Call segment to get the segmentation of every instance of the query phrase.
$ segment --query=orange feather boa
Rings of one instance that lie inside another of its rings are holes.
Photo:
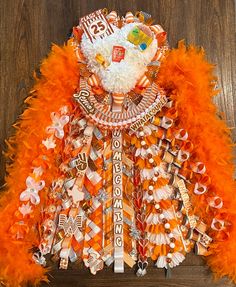
[[[42,280],[47,280],[44,269],[40,265],[36,265],[32,259],[32,254],[28,251],[33,245],[37,245],[39,239],[36,231],[32,228],[29,229],[25,240],[15,240],[10,233],[11,229],[14,225],[17,220],[17,216],[16,212],[19,206],[19,195],[25,188],[25,179],[32,171],[32,166],[37,166],[37,162],[42,162],[42,141],[47,135],[45,131],[46,127],[51,123],[50,114],[58,110],[63,106],[67,105],[72,110],[71,96],[76,88],[79,80],[79,73],[76,56],[71,46],[58,47],[54,45],[48,58],[43,61],[41,67],[42,78],[37,81],[33,90],[33,94],[25,100],[29,104],[29,108],[25,110],[20,119],[15,126],[17,129],[16,135],[8,140],[8,148],[7,157],[14,160],[13,164],[7,165],[6,190],[1,199],[0,223],[0,232],[1,236],[0,249],[0,279],[7,282],[11,286],[19,286],[23,285],[28,281],[35,285]],[[48,171],[44,174],[44,178],[46,186],[50,186],[51,182],[59,173],[55,163],[56,154],[61,152],[62,147],[59,140],[54,153],[47,153],[48,158],[43,164]],[[40,209],[41,203],[35,207],[33,218],[28,221],[29,226],[40,223]],[[46,194],[40,194],[42,204],[44,195],[46,199]]]
[[[211,192],[216,194],[222,198],[224,205],[217,218],[226,220],[232,223],[229,234],[219,234],[213,231],[210,235],[214,238],[214,242],[210,247],[209,254],[206,258],[209,265],[217,277],[222,277],[227,275],[236,283],[236,257],[232,254],[235,254],[236,242],[236,198],[234,193],[236,189],[235,183],[233,179],[233,174],[234,168],[232,156],[232,143],[229,130],[224,122],[218,118],[216,108],[212,101],[212,97],[218,92],[214,88],[214,83],[216,79],[213,75],[214,66],[205,61],[203,49],[199,50],[191,46],[187,50],[183,43],[180,43],[179,47],[171,51],[164,63],[162,63],[158,78],[158,83],[167,90],[171,90],[173,100],[177,102],[177,108],[179,116],[179,126],[187,130],[189,134],[189,138],[195,147],[196,157],[205,164],[208,174],[211,178]],[[212,219],[211,211],[207,207],[207,203],[204,196],[195,198],[192,194],[192,198],[195,204],[196,213],[200,215],[209,226]]]
[[[36,82],[32,94],[25,101],[30,105],[21,116],[20,120],[14,125],[17,130],[15,135],[8,140],[8,148],[7,157],[14,161],[7,166],[6,189],[1,198],[0,225],[1,240],[0,245],[0,279],[4,282],[8,282],[9,286],[21,286],[29,281],[35,286],[42,280],[47,281],[46,270],[33,262],[29,249],[38,243],[38,235],[32,227],[40,222],[40,204],[35,209],[33,215],[28,222],[29,229],[25,240],[17,240],[11,236],[11,230],[20,226],[15,226],[17,219],[17,210],[19,206],[19,195],[25,188],[25,178],[32,173],[32,167],[37,161],[42,163],[42,140],[46,135],[45,129],[50,123],[50,114],[66,104],[69,108],[70,113],[73,114],[72,94],[78,85],[79,71],[77,60],[71,45],[60,47],[54,45],[48,58],[44,60],[41,66],[41,79]],[[229,132],[224,122],[216,116],[216,109],[211,99],[216,93],[212,84],[215,79],[212,74],[213,66],[206,62],[203,51],[192,47],[188,49],[182,44],[176,49],[172,50],[162,64],[157,79],[159,85],[171,92],[172,97],[177,103],[177,107],[180,120],[179,125],[189,132],[189,137],[196,148],[196,157],[204,163],[211,178],[213,189],[224,201],[224,206],[218,216],[230,221],[232,225],[229,233],[224,239],[213,231],[211,235],[214,239],[207,260],[212,269],[218,277],[227,275],[236,282],[236,260],[234,256],[236,232],[236,221],[235,212],[236,200],[234,195],[235,185],[233,180],[232,145]],[[44,167],[48,170],[43,177],[48,187],[55,177],[60,174],[55,162],[56,155],[63,151],[63,146],[58,142],[54,153],[48,153]],[[195,200],[193,195],[196,210],[209,225],[212,215],[206,204],[205,197]],[[41,204],[46,198],[46,192],[41,195]]]

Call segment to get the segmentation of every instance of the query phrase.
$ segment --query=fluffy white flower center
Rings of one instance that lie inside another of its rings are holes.
[[[143,76],[147,69],[147,64],[149,64],[155,55],[157,50],[158,45],[155,37],[151,44],[143,52],[136,46],[127,40],[127,36],[132,29],[140,24],[134,23],[130,23],[120,29],[113,25],[114,33],[102,39],[96,39],[92,44],[90,41],[84,34],[81,43],[81,49],[88,62],[88,68],[98,76],[104,89],[109,92],[120,93],[126,93],[133,89],[139,79]],[[125,48],[125,58],[119,62],[112,62],[112,52],[114,46],[121,46]],[[96,55],[100,53],[108,65],[109,66],[105,67],[96,61]]]

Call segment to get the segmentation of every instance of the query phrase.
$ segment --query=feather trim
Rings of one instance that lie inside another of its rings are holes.
[[[191,45],[188,49],[181,41],[178,48],[172,50],[162,64],[159,73],[157,81],[161,87],[167,90],[172,98],[176,103],[176,107],[179,117],[179,127],[188,131],[189,137],[193,145],[197,147],[194,151],[196,156],[196,161],[200,161],[204,163],[211,180],[210,190],[207,192],[207,196],[216,194],[224,201],[224,208],[215,210],[207,207],[207,200],[203,194],[201,197],[193,194],[192,198],[196,213],[200,215],[210,227],[212,220],[216,217],[220,220],[224,220],[225,223],[229,222],[228,227],[223,230],[211,230],[210,235],[214,240],[210,247],[207,262],[215,273],[218,278],[227,275],[236,283],[236,258],[233,254],[235,253],[236,223],[236,210],[235,183],[233,179],[233,174],[234,168],[232,156],[232,143],[229,130],[224,122],[217,115],[217,111],[212,99],[218,92],[214,88],[214,83],[216,79],[213,75],[213,66],[206,61],[203,49],[197,49]]]
[[[16,212],[20,206],[19,196],[25,188],[25,180],[32,172],[32,167],[38,167],[37,164],[44,165],[44,168],[50,168],[50,172],[44,173],[44,180],[46,184],[46,189],[52,182],[54,177],[58,176],[58,169],[55,164],[55,154],[59,153],[61,148],[60,139],[52,154],[41,142],[47,138],[46,127],[51,125],[51,120],[50,116],[52,112],[59,111],[63,106],[67,106],[70,112],[73,108],[71,102],[71,98],[78,81],[78,64],[72,46],[59,47],[54,45],[50,54],[42,63],[40,69],[42,77],[38,79],[29,98],[26,101],[29,106],[23,113],[16,124],[17,128],[16,134],[9,139],[8,150],[5,155],[12,160],[14,157],[14,163],[7,164],[7,173],[5,191],[1,196],[0,205],[1,203],[0,218],[1,222],[0,229],[1,238],[0,251],[0,277],[1,281],[12,286],[23,286],[28,280],[31,284],[36,285],[43,280],[47,281],[45,274],[47,270],[38,265],[36,265],[32,259],[32,253],[28,251],[38,243],[39,238],[35,229],[31,228],[34,224],[40,222],[40,210],[41,204],[34,206],[34,211],[26,226],[22,225],[21,215]],[[14,236],[17,228],[25,228],[25,237],[20,240],[15,240]],[[46,196],[46,192],[44,191],[40,195],[42,203]],[[41,152],[43,148],[47,154],[47,159],[42,157]]]

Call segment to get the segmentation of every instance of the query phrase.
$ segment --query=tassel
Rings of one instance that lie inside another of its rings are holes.
[[[165,277],[168,279],[172,278],[171,277],[171,269],[168,263],[167,266],[165,269]]]

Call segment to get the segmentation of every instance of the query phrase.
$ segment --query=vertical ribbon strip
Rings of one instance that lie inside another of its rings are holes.
[[[122,179],[122,135],[121,130],[113,130],[112,135],[113,167],[113,210],[114,232],[114,273],[124,273],[124,250],[123,227],[123,202]]]

